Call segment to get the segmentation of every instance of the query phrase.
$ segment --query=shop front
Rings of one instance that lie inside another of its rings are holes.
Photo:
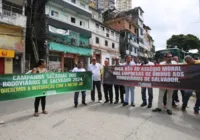
[[[84,48],[72,46],[69,46],[67,45],[54,42],[49,42],[49,51],[50,49],[49,58],[49,69],[56,71],[62,71],[62,72],[66,71],[70,71],[75,67],[76,67],[79,60],[84,62],[84,67],[87,68],[89,64],[89,59],[92,55],[92,50],[89,48]],[[51,58],[51,56],[54,56],[54,59]]]
[[[0,32],[4,33],[0,35],[0,74],[20,74],[24,72],[25,56],[24,52],[25,52],[24,42],[23,29],[19,27],[7,25],[2,25],[4,24],[0,25]]]

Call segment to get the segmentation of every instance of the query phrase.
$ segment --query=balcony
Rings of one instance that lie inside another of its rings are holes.
[[[0,15],[1,19],[0,17],[0,22],[3,23],[12,25],[22,27],[22,28],[26,28],[26,20],[27,20],[26,16],[24,16],[21,14],[20,14],[10,11],[2,9],[2,5],[0,8]]]
[[[132,57],[133,56],[137,56],[138,55],[134,52],[131,52]]]
[[[130,42],[134,47],[139,48],[139,44],[136,42],[132,40],[130,40]]]
[[[78,14],[83,15],[87,17],[92,17],[92,14],[88,7],[88,3],[86,3],[86,0],[80,0],[86,5],[82,6],[81,5],[80,1],[76,1],[76,3],[71,2],[71,0],[50,0],[49,4],[50,2],[54,2],[52,3],[54,6],[54,3],[60,5],[58,6],[62,6],[65,10],[66,9],[70,10],[69,9],[76,12]]]

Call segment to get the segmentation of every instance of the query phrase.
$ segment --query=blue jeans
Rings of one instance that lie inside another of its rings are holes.
[[[125,103],[128,103],[129,101],[129,90],[131,94],[131,103],[134,103],[134,89],[136,88],[132,87],[125,87]]]
[[[74,104],[78,104],[78,102],[79,92],[75,92],[74,97]],[[82,103],[85,103],[86,93],[85,91],[81,91],[82,95]]]
[[[153,89],[151,88],[142,88],[141,95],[142,93],[142,99],[144,104],[147,104],[146,93],[146,89],[148,89],[148,96],[149,96],[148,100],[148,104],[152,104],[153,96]]]

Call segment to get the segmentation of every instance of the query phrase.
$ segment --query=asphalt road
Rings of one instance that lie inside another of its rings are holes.
[[[17,101],[0,102],[0,120],[4,120],[6,124],[0,125],[0,140],[179,140],[200,140],[200,116],[193,115],[193,108],[195,99],[191,98],[187,112],[182,112],[179,107],[173,110],[173,115],[169,116],[164,109],[161,113],[153,113],[151,109],[143,108],[140,107],[141,101],[141,94],[140,88],[136,88],[135,93],[135,101],[136,107],[129,106],[123,108],[121,104],[116,105],[110,104],[91,103],[89,93],[88,93],[87,98],[88,106],[86,107],[81,105],[80,104],[76,110],[73,106],[73,94],[51,96],[47,97],[47,110],[50,114],[46,115],[40,114],[39,118],[33,117],[33,105],[34,99],[16,100]],[[154,98],[153,107],[157,107],[158,90],[154,88]]]

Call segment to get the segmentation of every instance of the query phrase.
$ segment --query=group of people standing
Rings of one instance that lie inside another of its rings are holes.
[[[113,87],[112,83],[108,84],[102,83],[103,67],[102,65],[96,62],[96,58],[94,56],[91,63],[87,70],[92,72],[93,86],[91,93],[91,98],[92,102],[95,102],[95,89],[97,89],[98,95],[98,101],[102,104],[102,99],[101,84],[103,84],[103,89],[104,93],[105,101],[104,103],[108,103],[113,104]],[[164,108],[166,109],[168,114],[171,115],[172,113],[172,106],[176,107],[179,101],[178,96],[178,90],[166,89],[160,88],[159,90],[158,103],[157,107],[152,112],[160,112]],[[129,93],[131,96],[131,106],[135,108],[135,87],[129,86],[118,85],[114,85],[115,95],[115,100],[114,104],[119,104],[119,97],[120,95],[121,105],[125,106],[129,105]],[[159,64],[151,62],[146,58],[143,59],[142,63],[138,63],[137,59],[135,57],[132,62],[131,56],[126,56],[126,60],[124,64],[120,63],[120,59],[116,57],[114,66],[130,66],[139,65],[143,66],[157,65]],[[147,108],[152,108],[153,94],[153,89],[149,88],[141,87],[142,102],[141,107],[147,106]],[[34,116],[37,117],[39,116],[38,110],[40,101],[42,106],[42,114],[49,114],[45,109],[46,103],[46,96],[41,97],[36,97],[34,104],[35,111]],[[180,90],[182,95],[182,111],[186,110],[189,100],[193,92],[192,90]],[[164,61],[158,65],[174,65],[178,64],[178,57],[172,57],[172,54],[169,53],[164,55]],[[37,67],[32,70],[32,73],[43,73],[47,72],[45,60],[41,59],[38,63]],[[200,91],[195,91],[196,95],[196,101],[194,109],[194,114],[199,114],[200,100]],[[190,56],[185,56],[185,62],[190,65],[195,64],[200,64],[200,60],[195,60]],[[85,72],[83,61],[79,61],[77,66],[71,72]],[[74,103],[76,109],[78,106],[78,102],[79,92],[75,92],[74,97]],[[86,92],[81,90],[82,96],[82,104],[87,106],[86,101]],[[109,66],[109,61],[107,58],[104,63],[104,66]],[[148,99],[147,101],[146,94],[146,89],[148,92]],[[0,121],[0,125],[4,123],[4,121]],[[125,98],[124,96],[125,93]]]
[[[108,103],[109,101],[111,105],[113,102],[113,87],[114,85],[115,95],[115,100],[114,104],[118,104],[119,102],[119,94],[121,99],[121,103],[125,106],[129,105],[129,94],[131,97],[131,106],[135,108],[135,87],[130,86],[116,85],[111,84],[113,83],[107,84],[103,83],[102,80],[103,70],[103,66],[100,64],[96,62],[96,58],[94,57],[93,56],[91,64],[89,66],[88,70],[92,72],[93,84],[93,88],[91,92],[91,96],[92,102],[95,102],[95,88],[97,89],[99,102],[102,103],[102,101],[101,82],[103,85],[103,89],[104,93],[105,101],[104,103]],[[167,113],[172,116],[172,107],[176,107],[178,105],[179,101],[178,94],[178,90],[160,88],[159,90],[158,103],[157,107],[151,111],[156,112],[161,112],[162,108],[166,109]],[[146,66],[159,65],[152,62],[151,62],[146,58],[143,59],[142,63],[138,63],[134,58],[132,62],[132,57],[127,55],[125,63],[121,64],[119,58],[116,58],[114,67],[115,66],[130,66],[139,65],[143,66],[144,65]],[[147,106],[147,108],[152,108],[153,94],[153,88],[149,88],[141,87],[142,104],[139,106],[143,107]],[[164,55],[164,61],[159,64],[160,65],[174,65],[179,64],[179,61],[177,56],[171,56],[173,55],[169,53]],[[185,111],[187,107],[188,101],[191,96],[193,92],[192,90],[180,90],[182,95],[182,111]],[[199,114],[200,98],[200,92],[196,91],[195,91],[197,96],[196,105],[195,103],[194,112],[195,114]],[[200,64],[200,60],[195,60],[190,56],[186,56],[184,61],[188,64]],[[107,58],[104,63],[104,66],[109,66],[109,61]],[[148,101],[146,95],[146,91],[148,91]],[[75,102],[75,107],[77,107],[76,103]],[[125,93],[125,98],[124,96]]]

